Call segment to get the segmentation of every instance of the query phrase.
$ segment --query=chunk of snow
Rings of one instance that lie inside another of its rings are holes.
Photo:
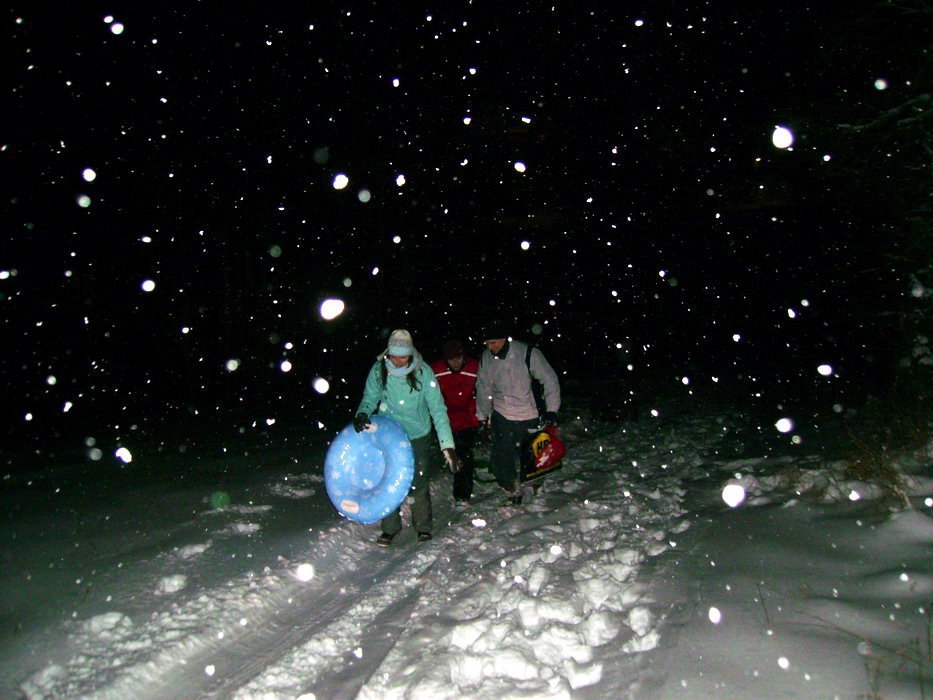
[[[122,630],[127,630],[133,626],[131,619],[122,613],[116,612],[109,612],[94,616],[83,622],[81,626],[84,631],[93,636],[105,638],[113,638],[114,634]]]
[[[183,589],[187,584],[187,576],[179,574],[163,577],[160,581],[156,592],[159,594],[171,594]]]

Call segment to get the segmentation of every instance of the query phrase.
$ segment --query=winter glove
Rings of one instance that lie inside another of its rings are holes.
[[[453,448],[446,448],[442,450],[443,454],[451,473],[455,474],[461,471],[462,463],[460,459]]]
[[[489,442],[491,439],[491,421],[487,419],[481,421],[478,428],[478,437],[480,441]]]
[[[551,411],[547,411],[544,415],[544,422],[546,426],[557,426],[558,416],[557,412]]]
[[[364,431],[370,420],[369,416],[366,413],[360,412],[355,417],[353,421],[353,427],[357,433]]]

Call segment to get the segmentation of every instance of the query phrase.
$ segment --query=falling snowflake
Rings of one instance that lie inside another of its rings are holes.
[[[333,320],[342,314],[345,309],[345,303],[339,299],[331,298],[325,300],[320,307],[320,315],[325,320]]]
[[[782,126],[776,126],[772,135],[772,142],[775,147],[781,149],[786,149],[792,146],[795,137],[789,128]]]

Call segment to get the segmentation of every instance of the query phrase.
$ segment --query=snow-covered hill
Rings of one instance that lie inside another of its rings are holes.
[[[495,484],[481,481],[469,510],[452,507],[450,475],[439,471],[433,483],[436,539],[420,545],[407,527],[389,550],[373,546],[379,530],[344,520],[331,508],[322,485],[322,449],[272,448],[247,453],[151,451],[141,445],[128,465],[105,460],[23,476],[16,471],[3,475],[3,617],[0,694],[4,697],[468,698],[739,697],[853,697],[877,687],[885,697],[917,697],[929,684],[931,493],[927,458],[912,464],[916,510],[889,517],[874,508],[872,491],[863,484],[826,481],[837,468],[805,434],[802,443],[722,409],[686,415],[673,405],[630,423],[600,423],[580,409],[561,428],[570,450],[561,471],[551,476],[532,504],[506,508]],[[721,497],[728,484],[743,501],[732,508]],[[834,488],[859,500],[834,501]],[[221,489],[232,498],[229,507],[215,496]]]

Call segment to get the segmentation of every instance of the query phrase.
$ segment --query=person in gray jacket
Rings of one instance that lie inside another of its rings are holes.
[[[518,468],[521,444],[527,435],[539,429],[542,425],[556,425],[561,402],[559,381],[556,373],[538,348],[531,347],[530,363],[526,364],[527,343],[509,339],[505,325],[493,325],[484,334],[484,343],[486,347],[481,356],[476,385],[477,418],[491,428],[491,465],[498,484],[509,493],[513,503],[521,503]],[[546,409],[543,416],[539,414],[532,387],[532,376],[542,383]]]

